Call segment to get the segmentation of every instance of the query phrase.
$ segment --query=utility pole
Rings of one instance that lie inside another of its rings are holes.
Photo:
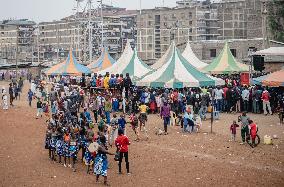
[[[59,37],[58,24],[56,26],[56,30],[57,44],[57,65],[59,62]]]
[[[40,62],[40,48],[39,41],[39,37],[40,31],[39,33],[39,28],[38,26],[37,35],[37,51],[38,55],[37,53],[38,59],[38,66]]]
[[[122,24],[124,23],[120,22],[121,26],[120,35],[121,33],[121,54],[123,51],[123,39],[122,26]]]
[[[102,50],[104,46],[104,34],[103,31],[104,33],[104,29],[103,26],[104,28],[103,15],[103,2],[102,1],[104,0],[100,0],[100,4],[101,18],[101,39],[102,37],[101,46]]]
[[[92,4],[92,0],[88,0],[89,12],[89,18],[88,22],[89,30],[89,63],[93,62],[92,61],[92,48],[93,50],[92,43],[92,31],[93,31],[91,23],[91,18]]]
[[[262,32],[263,36],[263,49],[267,48],[268,47],[267,45],[268,41],[267,38],[267,14],[266,2],[264,1],[262,5],[262,30],[263,34]]]
[[[18,77],[18,43],[19,35],[18,37],[19,33],[19,26],[17,26],[16,33],[16,47],[15,56],[16,70],[16,80]]]
[[[31,61],[32,59],[32,65],[34,61],[33,52],[34,54],[34,46],[32,44],[32,57]]]
[[[142,33],[142,24],[141,20],[143,19],[141,19],[142,13],[142,4],[141,0],[139,0],[140,7],[140,11],[139,15],[140,13],[139,26],[140,26],[139,37],[140,44],[139,49],[141,53],[142,51],[142,35],[141,37]]]
[[[75,18],[75,22],[77,25],[77,40],[76,42],[77,44],[76,47],[77,45],[76,50],[77,54],[76,54],[78,58],[79,64],[81,60],[81,56],[80,43],[80,28],[79,13],[79,7],[80,1],[77,0],[76,12],[75,15],[76,13]]]

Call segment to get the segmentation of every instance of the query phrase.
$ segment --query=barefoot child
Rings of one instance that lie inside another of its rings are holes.
[[[236,128],[240,126],[235,122],[237,121],[234,120],[232,125],[230,126],[231,136],[231,141],[235,141],[236,133]]]
[[[130,120],[131,126],[134,132],[137,137],[136,137],[135,141],[139,141],[140,137],[139,139],[139,133],[137,129],[138,127],[138,118],[135,114],[134,111],[130,116]]]
[[[147,117],[147,112],[148,108],[146,104],[145,106],[145,103],[141,102],[143,103],[139,106],[140,113],[139,117],[140,125],[140,131],[142,131],[142,125],[143,127],[143,131],[144,131],[147,138],[148,140],[148,135],[146,127]]]
[[[64,167],[67,167],[67,157],[69,161],[70,164],[69,150],[70,136],[70,135],[68,131],[66,129],[64,136],[63,140],[64,139],[63,149],[64,157]]]
[[[64,144],[62,134],[59,134],[56,144],[56,152],[58,156],[59,159],[59,163],[61,163],[62,159],[61,159],[63,155],[63,142]]]

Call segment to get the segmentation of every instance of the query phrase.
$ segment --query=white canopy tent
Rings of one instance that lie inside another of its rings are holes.
[[[263,55],[278,56],[284,56],[284,47],[271,47],[266,49],[265,49],[258,51],[257,50],[254,54],[253,52],[253,55]]]
[[[140,78],[145,75],[154,70],[146,64],[138,57],[137,52],[135,49],[133,51],[129,42],[127,42],[124,51],[121,56],[118,60],[117,63],[114,64],[110,67],[98,72],[98,74],[106,74],[106,72],[109,72],[111,74],[121,74],[126,75],[124,74],[128,73],[130,77],[135,79]]]
[[[191,46],[190,45],[189,41],[188,41],[185,49],[182,54],[183,57],[192,65],[196,68],[199,69],[201,69],[208,65],[208,64],[203,62],[197,58],[197,57],[192,50]]]

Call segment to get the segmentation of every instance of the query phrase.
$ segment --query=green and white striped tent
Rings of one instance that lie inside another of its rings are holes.
[[[163,87],[172,88],[194,87],[207,86],[224,85],[224,80],[220,79],[207,75],[203,73],[198,70],[193,66],[182,56],[180,52],[172,42],[173,49],[171,52],[170,57],[166,59],[162,66],[150,74],[145,76],[136,83],[137,86]]]
[[[122,74],[125,76],[126,73],[129,73],[130,77],[135,80],[147,74],[152,71],[154,70],[146,64],[138,57],[137,52],[135,49],[133,51],[129,42],[127,42],[123,53],[116,63],[114,64],[110,67],[98,72],[98,74],[102,74],[103,75],[107,72],[109,72],[111,74]]]
[[[185,59],[192,65],[198,69],[201,69],[208,65],[207,63],[203,62],[197,58],[197,57],[192,50],[191,46],[190,45],[189,41],[188,41],[185,49],[182,54]]]
[[[228,44],[228,43],[226,40],[224,47],[218,57],[213,60],[212,63],[211,63],[202,69],[205,72],[207,72],[211,74],[236,74],[242,72],[247,72],[249,71],[249,67],[248,65],[237,62],[230,50]]]
[[[163,66],[166,61],[167,63],[167,61],[172,55],[174,50],[174,46],[175,48],[173,41],[167,50],[161,58],[155,63],[151,66],[152,67],[150,68],[157,69]]]

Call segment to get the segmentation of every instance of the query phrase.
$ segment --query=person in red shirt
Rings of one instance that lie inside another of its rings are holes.
[[[261,98],[263,102],[263,110],[265,115],[267,115],[267,110],[268,108],[268,112],[272,115],[272,113],[270,103],[270,95],[268,91],[266,90],[268,89],[264,89],[263,93],[262,94]]]
[[[121,174],[121,165],[123,157],[125,157],[126,166],[127,174],[130,174],[129,168],[128,153],[128,147],[130,144],[128,137],[125,135],[122,129],[119,129],[118,132],[118,136],[115,141],[115,146],[116,144],[119,155],[119,165],[118,163],[119,169],[119,174]]]
[[[255,141],[258,129],[257,125],[251,120],[249,120],[249,124],[250,134],[252,142],[252,147],[255,147],[256,146]]]

